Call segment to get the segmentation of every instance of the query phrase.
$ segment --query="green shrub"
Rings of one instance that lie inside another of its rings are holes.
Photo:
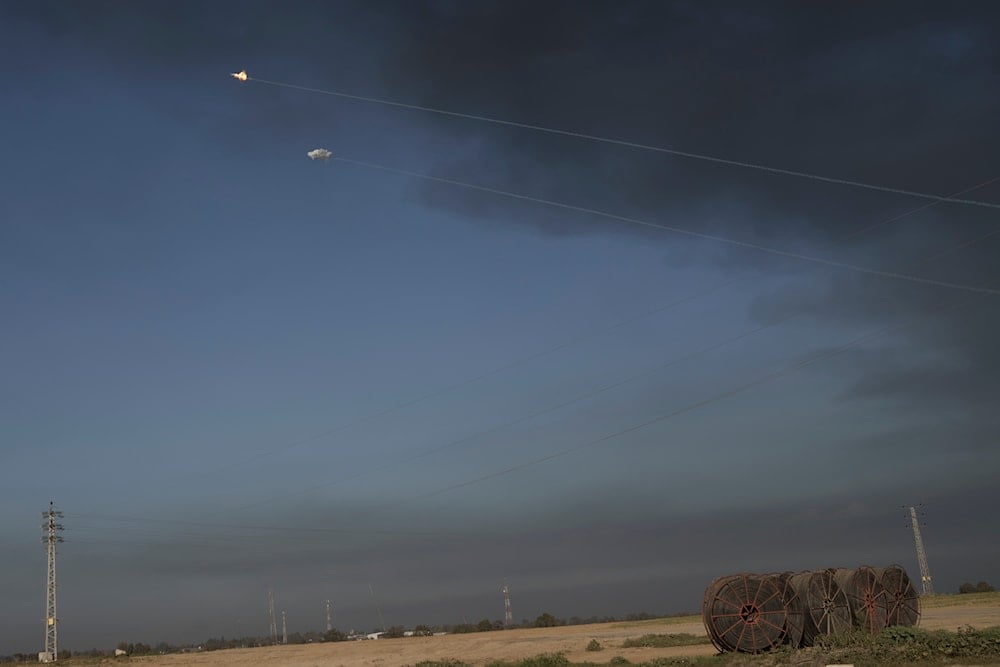
[[[970,627],[961,628],[957,633],[942,630],[927,631],[916,628],[893,626],[874,636],[858,631],[817,638],[817,646],[822,654],[841,662],[859,661],[867,664],[933,662],[957,659],[1000,659],[1000,628],[991,628],[980,630]]]
[[[761,657],[759,656],[749,656],[741,654],[737,656],[729,655],[695,656],[685,657],[660,657],[641,663],[635,667],[662,667],[691,666],[695,665],[703,667],[744,667],[742,661]],[[770,665],[761,664],[761,667],[770,667]],[[781,662],[775,662],[776,665],[785,664]]]
[[[630,638],[625,640],[622,644],[622,648],[633,648],[638,647],[657,648],[706,644],[710,641],[707,636],[700,636],[687,633],[681,633],[679,634],[649,634],[636,638]]]
[[[590,652],[594,652],[603,650],[602,646],[596,639],[592,639],[587,645],[585,650]]]
[[[496,661],[487,664],[487,667],[570,667],[570,663],[563,653],[553,653],[551,654],[541,654],[532,658],[528,658],[520,661]]]

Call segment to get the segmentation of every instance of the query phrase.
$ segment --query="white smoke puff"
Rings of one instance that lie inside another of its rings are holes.
[[[312,150],[307,153],[308,157],[313,160],[321,159],[324,161],[328,161],[332,155],[332,152],[326,149],[322,148],[319,148]]]

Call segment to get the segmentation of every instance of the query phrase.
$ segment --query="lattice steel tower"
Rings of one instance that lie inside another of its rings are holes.
[[[326,631],[329,632],[333,629],[332,623],[331,604],[330,600],[326,600]]]
[[[282,621],[282,644],[287,644],[288,640],[286,620],[286,613],[283,609],[281,613]]]
[[[503,589],[505,610],[504,625],[510,628],[513,624],[513,619],[510,599],[509,588],[506,582],[504,582]]]
[[[274,601],[273,592],[270,588],[268,591],[268,604],[269,626],[269,632],[272,645],[277,643],[277,632],[274,608]]]
[[[58,632],[56,560],[57,544],[64,540],[58,534],[64,527],[56,521],[63,517],[63,513],[54,509],[54,505],[51,501],[48,511],[42,513],[44,521],[42,525],[43,532],[42,541],[47,547],[47,574],[45,626],[46,630],[45,641],[45,654],[39,656],[40,661],[55,661],[58,657]]]
[[[911,506],[909,509],[920,571],[923,595],[934,595],[932,579],[923,544],[916,508]]]

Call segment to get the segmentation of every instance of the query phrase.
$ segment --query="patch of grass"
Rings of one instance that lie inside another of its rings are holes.
[[[1000,606],[1000,591],[994,592],[961,594],[942,594],[920,597],[920,604],[922,608],[935,608],[964,605],[995,605]]]
[[[1000,627],[981,629],[966,627],[957,632],[920,630],[916,628],[893,627],[874,637],[860,631],[819,638],[819,645],[813,648],[797,650],[784,647],[759,655],[729,653],[720,655],[661,657],[638,663],[632,663],[622,656],[615,656],[605,663],[570,663],[563,653],[545,654],[523,660],[491,662],[487,667],[733,667],[811,667],[835,663],[853,664],[857,667],[937,667],[963,664],[1000,665]],[[631,640],[631,646],[681,646],[687,644],[667,643],[665,637],[689,637],[697,640],[690,643],[707,643],[707,638],[683,635],[649,635]],[[420,662],[414,667],[468,667],[465,662],[444,660]],[[657,638],[641,644],[648,637]]]
[[[711,640],[706,636],[700,636],[687,633],[680,633],[678,634],[647,634],[637,638],[631,638],[627,639],[621,644],[622,648],[648,647],[653,648],[658,648],[706,644]]]
[[[627,628],[662,625],[671,625],[687,623],[702,623],[702,619],[701,615],[685,615],[681,616],[674,616],[638,621],[632,621],[618,622],[611,625],[612,628]]]
[[[683,666],[706,667],[722,667],[728,665],[726,656],[714,655],[716,656],[663,657],[654,659],[650,661],[638,664],[634,667],[671,667],[683,665]]]
[[[979,630],[969,627],[961,629],[956,633],[942,630],[928,631],[905,627],[891,627],[873,637],[863,632],[853,632],[840,635],[819,637],[816,649],[821,655],[833,662],[854,662],[859,665],[908,664],[940,664],[946,661],[954,664],[955,660],[973,659],[1000,662],[1000,627]]]
[[[554,653],[550,654],[541,654],[537,656],[517,661],[498,661],[487,663],[487,667],[569,667],[571,664],[563,653]]]
[[[662,657],[639,663],[633,663],[622,656],[614,656],[607,662],[598,663],[590,662],[565,662],[559,663],[559,667],[676,667],[680,666],[691,667],[743,667],[744,663],[729,663],[730,659],[743,657],[754,658],[760,656],[752,656],[714,655],[710,656]],[[488,667],[538,667],[537,657],[523,661],[514,661],[489,663]]]
[[[595,639],[592,639],[586,646],[585,650],[589,652],[594,652],[603,650],[603,646]]]

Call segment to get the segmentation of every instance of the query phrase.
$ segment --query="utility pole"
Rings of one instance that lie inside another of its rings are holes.
[[[502,591],[504,595],[505,614],[504,619],[504,626],[510,628],[513,624],[513,619],[510,599],[509,588],[505,580]]]
[[[326,600],[326,631],[329,632],[333,629],[332,622],[331,605],[330,600]]]
[[[57,608],[56,545],[64,539],[57,534],[64,527],[56,521],[63,517],[63,513],[54,509],[54,505],[51,501],[48,511],[42,513],[44,521],[42,525],[43,532],[42,541],[47,547],[46,622],[45,652],[39,655],[39,662],[52,662],[58,660],[58,625]]]
[[[923,595],[933,595],[934,593],[931,575],[925,551],[919,526],[919,522],[916,508],[911,506],[909,509],[920,571]]]
[[[383,633],[386,631],[382,614],[375,596],[372,584],[369,582],[369,587],[371,596],[376,609],[379,620],[380,626]]]
[[[277,633],[274,606],[274,601],[273,592],[270,588],[268,591],[268,603],[269,625],[269,633],[272,645],[277,643]]]
[[[282,644],[287,644],[288,640],[286,620],[286,613],[283,609],[281,613],[282,621]]]

